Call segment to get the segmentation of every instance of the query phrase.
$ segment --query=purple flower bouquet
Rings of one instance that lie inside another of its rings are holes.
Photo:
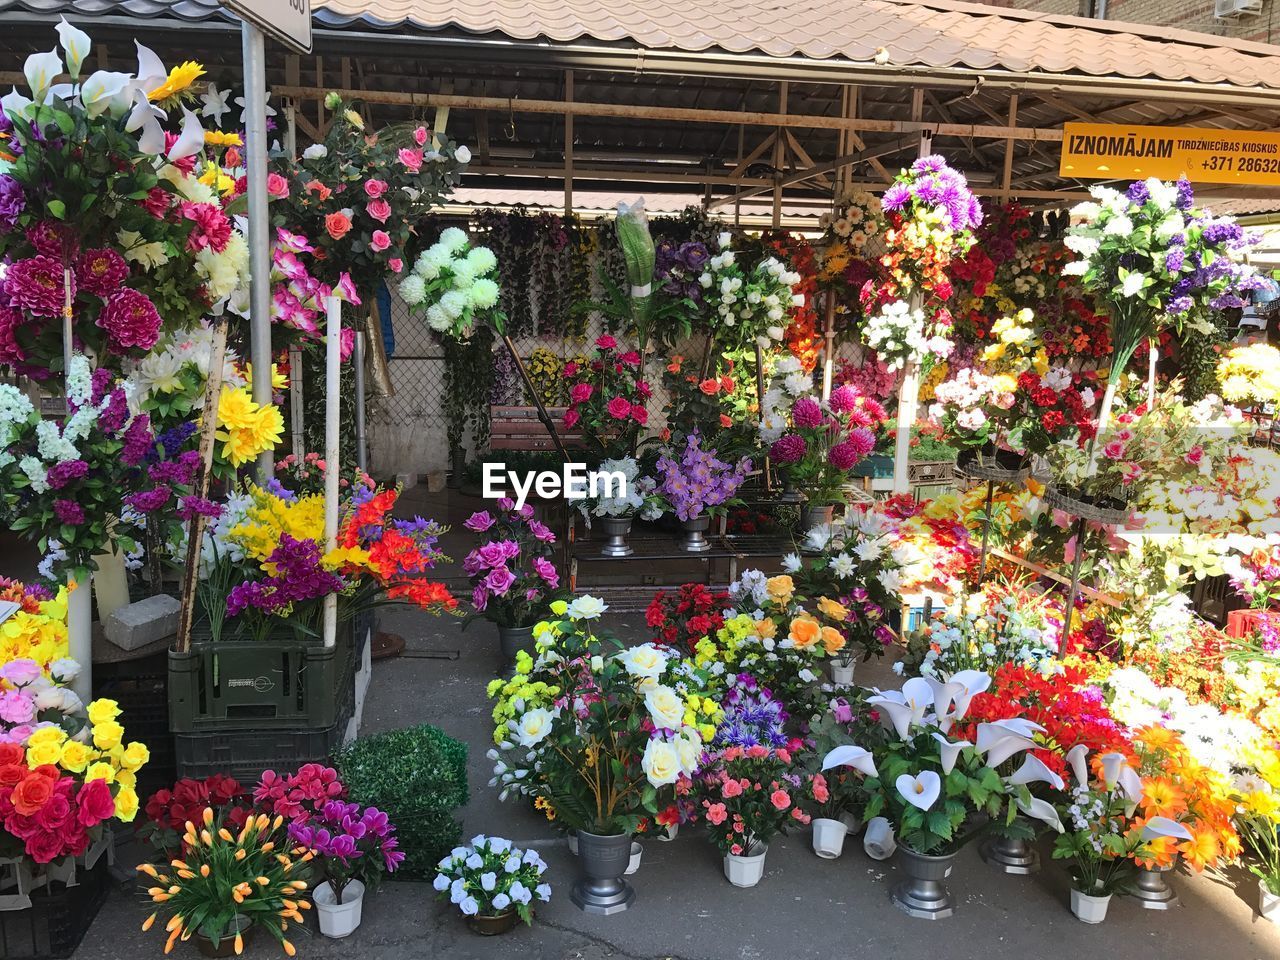
[[[482,543],[470,552],[462,563],[472,585],[472,602],[476,615],[488,620],[500,627],[528,627],[541,619],[548,605],[555,597],[560,585],[559,573],[551,559],[556,537],[547,526],[534,518],[533,508],[527,504],[518,511],[509,497],[497,501],[497,511],[477,511],[464,523],[464,527],[482,536]]]
[[[657,460],[657,471],[660,481],[658,492],[665,500],[670,510],[683,522],[724,511],[725,505],[731,501],[753,467],[750,459],[744,458],[735,465],[718,459],[715,449],[703,450],[701,436],[696,431],[686,439],[684,448],[677,460],[672,455],[664,455]]]

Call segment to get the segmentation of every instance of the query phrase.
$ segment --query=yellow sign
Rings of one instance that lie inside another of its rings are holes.
[[[1266,185],[1280,186],[1280,133],[1210,129],[1204,128],[1078,123],[1066,123],[1064,127],[1059,175],[1070,178],[1133,180],[1152,177],[1171,181],[1185,175],[1191,182]]]

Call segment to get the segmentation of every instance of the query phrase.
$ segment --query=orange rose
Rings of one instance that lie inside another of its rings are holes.
[[[352,226],[352,220],[346,215],[340,211],[326,215],[325,220],[325,226],[326,230],[332,238],[336,240],[340,239],[348,233]]]
[[[791,621],[789,636],[794,643],[797,649],[806,650],[816,645],[822,637],[822,628],[815,620],[804,618],[796,618]]]
[[[836,629],[829,626],[822,627],[821,636],[825,650],[828,655],[833,655],[843,648],[846,642],[845,637]]]
[[[304,184],[304,188],[310,193],[316,194],[322,202],[328,200],[332,194],[332,190],[316,179],[313,179]]]
[[[45,776],[34,774],[22,780],[14,789],[10,798],[15,812],[22,816],[31,816],[38,812],[51,797],[55,781]]]
[[[754,630],[757,636],[766,639],[772,639],[775,637],[777,628],[776,623],[771,619],[764,619],[754,622]]]
[[[727,394],[733,392],[736,386],[734,379],[726,375],[721,377],[719,382],[722,390],[724,390]]]
[[[721,426],[726,429],[732,427],[733,423],[732,419],[728,415],[720,414],[719,421]]]
[[[719,381],[714,379],[708,379],[703,381],[698,385],[701,392],[709,396],[714,396],[719,392],[721,385]]]

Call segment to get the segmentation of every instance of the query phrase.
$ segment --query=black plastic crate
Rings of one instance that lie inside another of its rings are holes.
[[[175,733],[301,728],[322,729],[335,725],[343,686],[349,684],[355,662],[352,623],[340,623],[334,647],[325,647],[319,640],[196,640],[187,652],[170,651],[168,661],[169,705],[169,728]]]
[[[177,777],[205,778],[216,773],[228,774],[246,785],[255,785],[265,770],[291,772],[308,762],[328,762],[335,752],[343,746],[347,730],[354,713],[354,674],[348,671],[343,687],[337,692],[334,723],[324,727],[266,727],[259,729],[227,729],[216,732],[174,733]]]
[[[68,887],[58,882],[30,893],[32,906],[23,910],[0,912],[0,956],[8,960],[43,960],[47,958],[69,958],[77,948],[107,897],[110,885],[106,857],[101,857],[92,870],[77,869],[77,885]]]

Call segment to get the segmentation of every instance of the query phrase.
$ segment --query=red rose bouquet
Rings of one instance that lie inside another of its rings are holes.
[[[565,364],[563,374],[568,390],[570,403],[562,422],[566,430],[580,430],[591,447],[605,458],[617,458],[630,454],[641,430],[648,422],[647,402],[653,392],[645,378],[643,359],[636,350],[622,350],[614,336],[605,334],[595,341],[595,351],[584,367],[572,361]]]
[[[729,595],[723,591],[714,591],[699,583],[687,583],[673,592],[662,590],[657,592],[647,608],[645,616],[646,623],[655,633],[655,641],[691,654],[694,646],[701,638],[714,634],[724,626],[724,610],[732,604]]]

